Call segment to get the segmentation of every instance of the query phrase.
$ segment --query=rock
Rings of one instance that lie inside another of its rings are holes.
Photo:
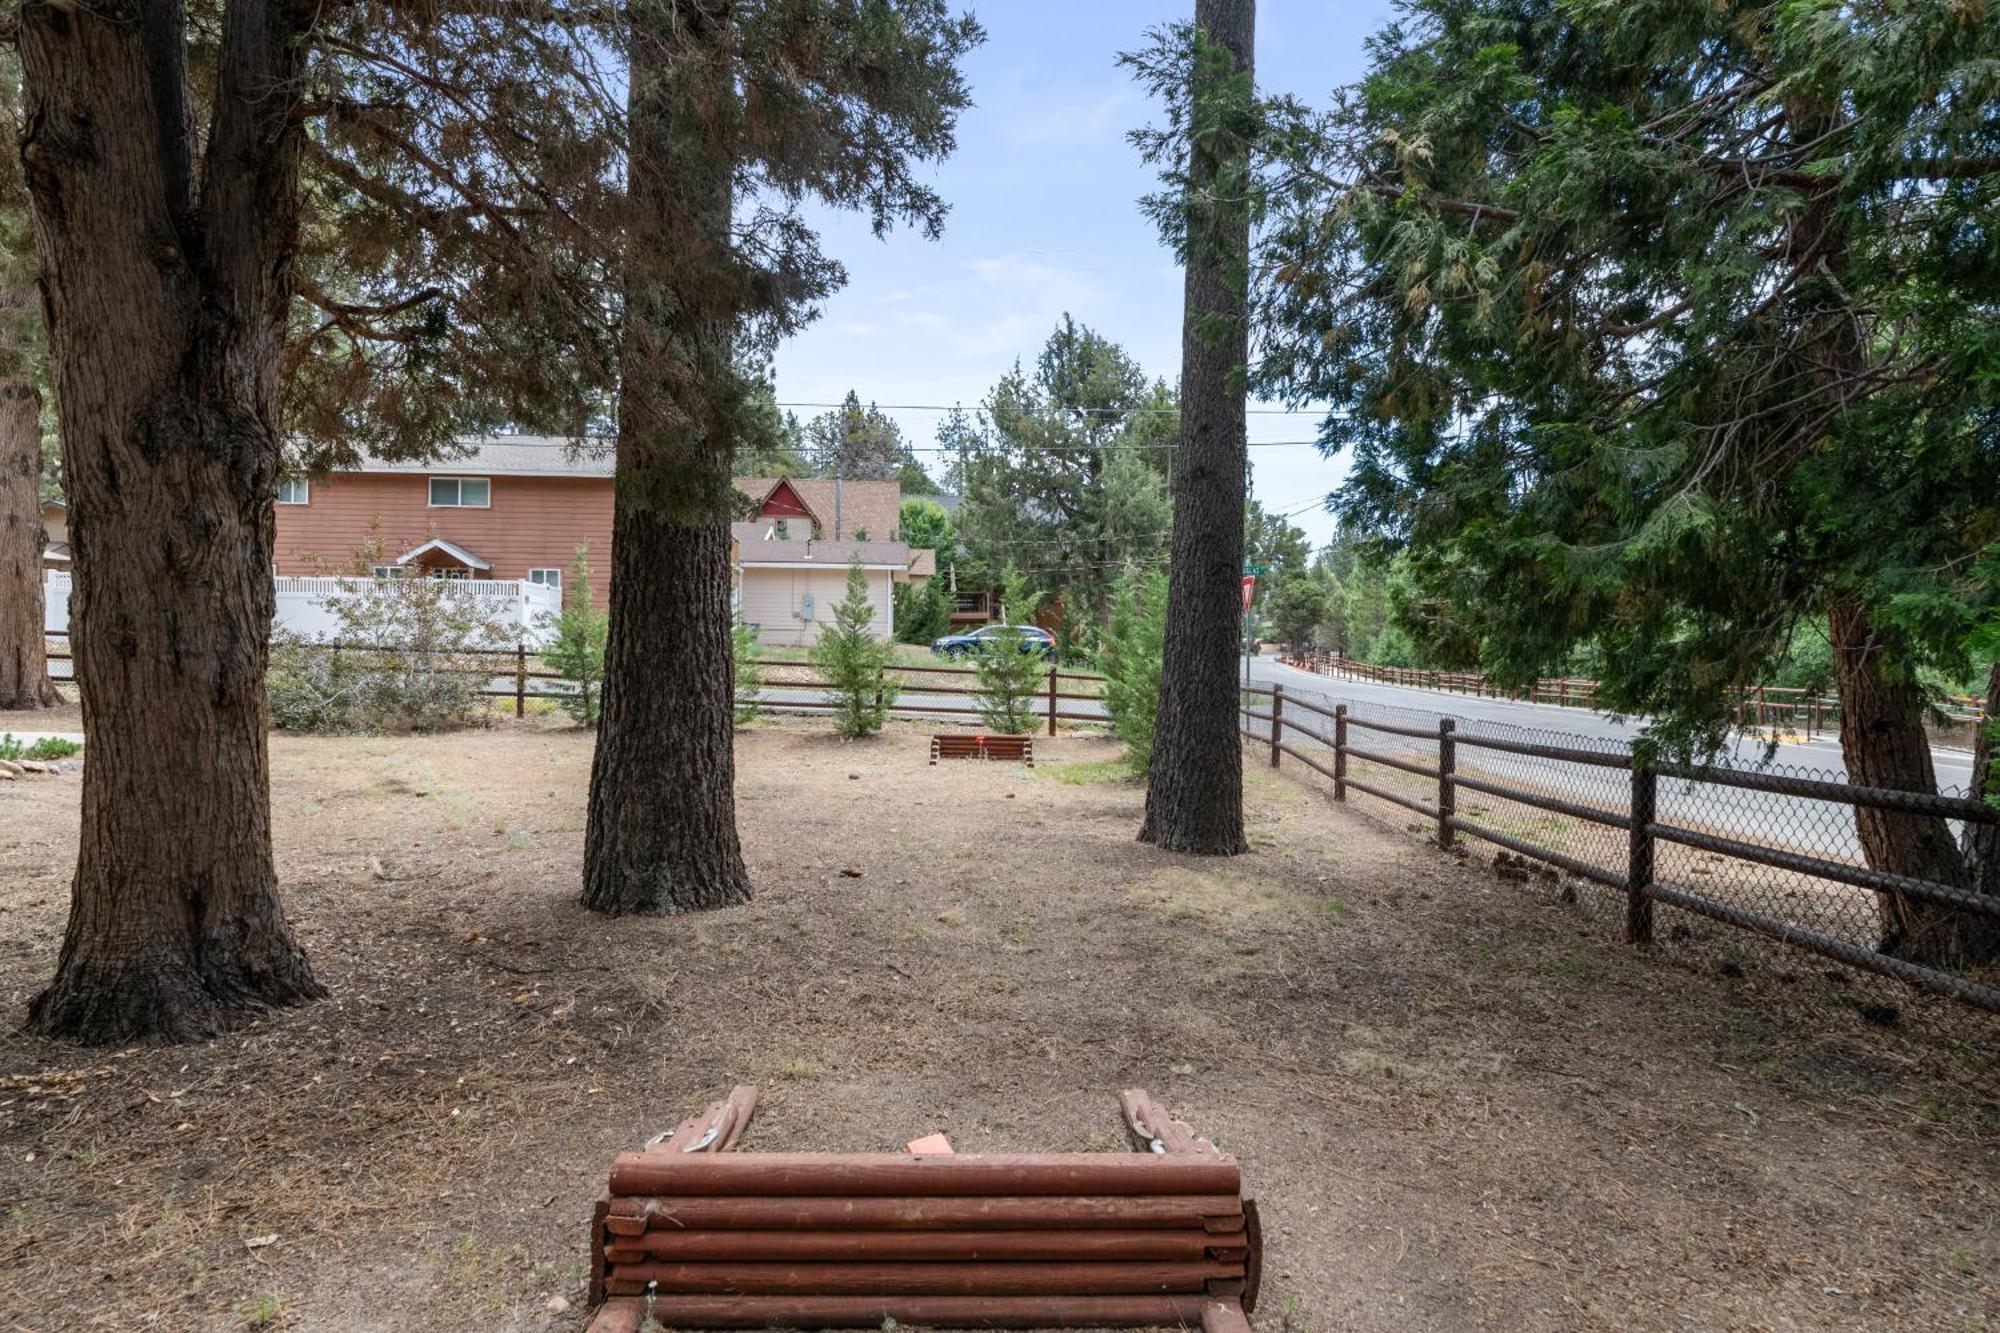
[[[18,777],[25,771],[24,767],[15,761],[0,759],[0,773],[8,777]]]
[[[570,1302],[563,1295],[558,1294],[550,1297],[546,1304],[547,1309],[554,1312],[563,1312],[569,1310]]]
[[[16,767],[23,772],[41,775],[53,774],[55,770],[52,765],[41,761],[27,760],[17,761]]]

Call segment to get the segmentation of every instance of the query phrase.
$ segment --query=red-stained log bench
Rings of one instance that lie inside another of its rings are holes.
[[[661,1328],[880,1328],[886,1318],[917,1327],[1201,1327],[1208,1333],[1246,1333],[1256,1297],[1261,1251],[1255,1206],[1244,1198],[1238,1164],[1137,1089],[1120,1095],[1125,1124],[1140,1151],[1133,1153],[957,1154],[940,1137],[918,1141],[938,1152],[847,1154],[733,1152],[756,1107],[755,1089],[743,1087],[637,1152],[619,1154],[592,1222],[592,1300],[599,1305],[588,1333],[636,1333],[649,1317]]]
[[[1033,737],[1020,735],[991,735],[937,734],[931,738],[930,761],[934,765],[941,759],[985,759],[1023,763],[1034,768]]]

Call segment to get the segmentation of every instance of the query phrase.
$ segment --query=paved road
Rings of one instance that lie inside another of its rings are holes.
[[[1580,735],[1629,742],[1639,736],[1644,720],[1622,720],[1581,708],[1498,699],[1321,676],[1279,664],[1273,657],[1252,657],[1252,678],[1263,683],[1283,683],[1287,689],[1314,690],[1341,698],[1535,728],[1568,731]],[[1823,736],[1807,741],[1781,742],[1771,762],[1814,771],[1832,780],[1845,780],[1846,773],[1837,739]],[[1971,782],[1971,754],[1963,750],[1940,748],[1932,751],[1940,785],[1968,790]],[[1743,736],[1736,742],[1735,755],[1745,765],[1761,764],[1766,743],[1761,737]]]
[[[1864,861],[1850,809],[1828,802],[1693,782],[1663,780],[1659,788],[1659,817],[1662,822],[1711,831],[1830,858]],[[1581,708],[1498,699],[1327,677],[1285,666],[1268,657],[1252,658],[1251,678],[1263,683],[1282,683],[1289,692],[1315,692],[1335,700],[1379,705],[1627,743],[1639,737],[1644,720],[1622,720]],[[1503,782],[1541,785],[1546,792],[1621,811],[1629,805],[1622,778],[1584,765],[1484,752],[1485,762]],[[1846,774],[1837,739],[1823,737],[1781,742],[1768,762],[1804,776],[1844,782]],[[1943,789],[1969,790],[1972,775],[1970,752],[1943,748],[1932,751],[1939,782]],[[1756,768],[1764,765],[1767,741],[1753,734],[1739,737],[1732,751],[1739,767]],[[1379,749],[1392,750],[1415,744],[1415,758],[1434,763],[1434,747],[1379,737]],[[1615,849],[1603,848],[1598,859],[1617,854]],[[1471,750],[1461,747],[1461,767]]]

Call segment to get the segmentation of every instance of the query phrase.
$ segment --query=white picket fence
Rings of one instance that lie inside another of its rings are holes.
[[[560,592],[552,587],[515,580],[463,580],[450,582],[450,594],[477,599],[483,615],[500,625],[510,643],[517,640],[531,647],[545,646],[549,636],[548,619],[560,610]],[[355,577],[325,576],[317,577],[276,577],[275,630],[324,641],[335,636],[337,621],[324,605],[331,596],[388,584],[390,580]],[[45,579],[45,626],[51,633],[69,632],[70,573],[50,570]]]

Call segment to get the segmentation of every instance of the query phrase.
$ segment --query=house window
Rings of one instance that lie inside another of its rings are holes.
[[[485,478],[433,477],[429,480],[429,507],[490,507],[490,481]]]
[[[401,577],[406,572],[403,567],[395,565],[374,565],[371,570],[373,577],[380,579],[388,579]]]
[[[283,505],[306,505],[309,501],[309,486],[307,480],[303,478],[282,479],[278,484],[276,502]]]
[[[458,581],[467,580],[470,576],[469,571],[462,567],[437,567],[428,570],[428,576],[433,579],[452,581]]]
[[[527,571],[527,581],[532,584],[538,584],[560,591],[562,584],[562,570],[558,568],[532,568]]]

